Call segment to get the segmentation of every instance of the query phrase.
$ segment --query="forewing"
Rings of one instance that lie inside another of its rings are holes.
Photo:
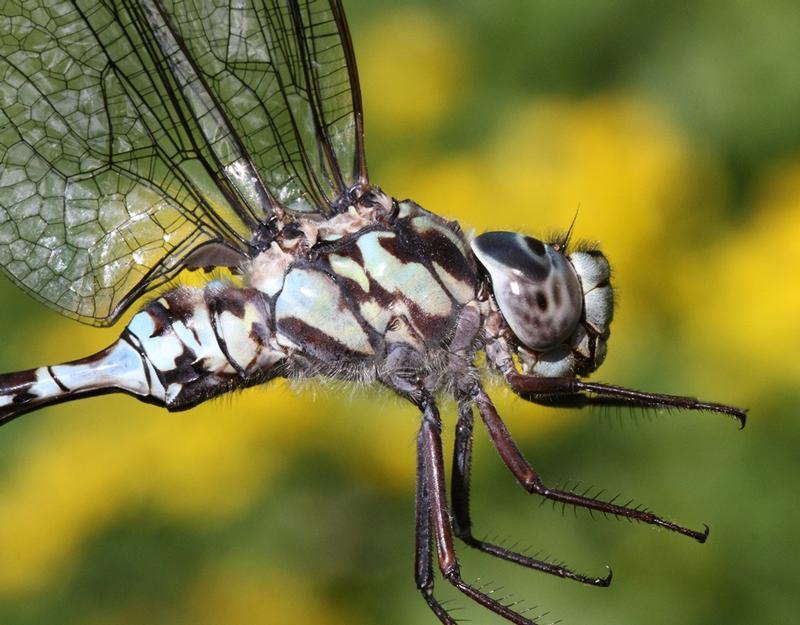
[[[244,250],[251,231],[229,197],[230,192],[210,165],[215,163],[189,106],[175,95],[174,81],[154,46],[136,29],[133,16],[120,6],[111,8],[100,4],[42,0],[22,3],[5,3],[0,21],[0,263],[15,282],[41,300],[68,315],[100,326],[112,322],[137,295],[172,278],[179,271],[182,258],[199,246],[215,241],[227,248]]]
[[[0,261],[14,282],[63,313],[101,326],[112,322],[138,295],[173,278],[185,263],[230,264],[247,253],[253,230],[283,208],[299,211],[330,211],[347,186],[366,179],[361,138],[359,91],[348,89],[356,74],[343,15],[338,4],[321,3],[250,5],[217,8],[203,2],[163,5],[155,1],[97,3],[38,0],[4,5],[0,31]]]

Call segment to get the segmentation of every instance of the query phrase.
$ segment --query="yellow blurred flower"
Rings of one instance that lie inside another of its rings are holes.
[[[357,625],[358,620],[350,614],[343,614],[339,607],[321,599],[319,593],[301,579],[290,575],[283,571],[264,572],[263,569],[234,564],[222,565],[200,575],[188,597],[190,620],[194,625],[272,625],[280,624],[303,625]]]
[[[363,30],[366,34],[358,40],[358,66],[370,131],[375,130],[387,135],[414,133],[422,134],[441,120],[451,107],[465,74],[466,56],[455,35],[453,26],[423,7],[405,7],[387,15]]]
[[[690,342],[697,345],[693,367],[736,401],[755,399],[763,392],[781,385],[796,386],[800,376],[800,360],[794,356],[800,351],[800,332],[797,327],[800,316],[800,189],[800,160],[776,167],[765,176],[753,206],[751,219],[720,240],[722,233],[716,231],[712,240],[718,241],[698,250],[689,269],[694,278],[683,298],[685,330]]]

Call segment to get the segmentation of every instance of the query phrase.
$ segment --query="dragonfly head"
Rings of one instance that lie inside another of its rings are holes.
[[[590,374],[604,361],[613,311],[614,296],[610,281],[610,267],[604,255],[599,250],[582,248],[567,254],[563,243],[546,243],[518,233],[506,232],[487,232],[476,237],[471,244],[474,253],[487,275],[497,307],[514,336],[517,356],[524,373],[546,377],[554,377]]]

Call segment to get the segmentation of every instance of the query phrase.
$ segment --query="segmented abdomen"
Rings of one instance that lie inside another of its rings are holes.
[[[273,365],[285,357],[284,353],[271,342],[270,314],[262,293],[256,290],[230,287],[220,283],[211,283],[204,289],[179,288],[166,294],[146,307],[132,319],[121,339],[130,343],[152,367],[157,379],[149,381],[154,395],[163,388],[163,402],[172,409],[186,408],[233,388],[253,385],[268,378]]]

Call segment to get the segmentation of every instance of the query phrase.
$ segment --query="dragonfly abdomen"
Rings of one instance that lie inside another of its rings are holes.
[[[121,340],[101,352],[72,362],[0,375],[0,425],[24,413],[52,404],[84,396],[120,391],[140,396],[148,395],[155,390],[150,383],[151,375],[147,364],[128,342]]]
[[[42,406],[83,396],[115,392],[124,392],[172,410],[184,409],[232,389],[249,386],[273,377],[275,365],[285,358],[285,354],[274,342],[269,310],[262,293],[254,289],[231,287],[215,282],[202,289],[178,288],[153,301],[134,316],[118,341],[99,353],[75,361],[0,376],[0,423]]]
[[[235,288],[215,282],[202,289],[180,288],[169,292],[146,307],[132,319],[121,339],[129,342],[152,367],[163,393],[159,398],[172,410],[184,409],[232,389],[249,386],[269,378],[274,365],[285,358],[285,353],[273,342],[269,309],[262,293],[254,289]]]

